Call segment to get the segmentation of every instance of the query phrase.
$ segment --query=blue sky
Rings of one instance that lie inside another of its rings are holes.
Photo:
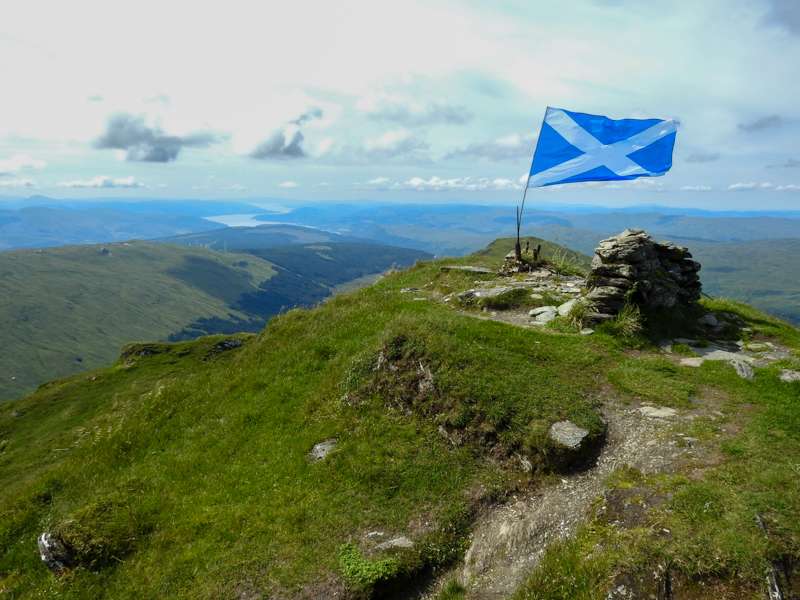
[[[213,2],[8,0],[0,27],[0,68],[4,81],[0,104],[0,196],[131,197],[509,203],[517,200],[546,105],[619,117],[671,117],[681,120],[673,170],[665,176],[616,184],[578,185],[535,191],[535,197],[550,203],[655,204],[725,209],[800,208],[800,77],[800,3],[793,0],[715,0],[649,3],[621,0],[550,2],[349,1],[325,2]]]

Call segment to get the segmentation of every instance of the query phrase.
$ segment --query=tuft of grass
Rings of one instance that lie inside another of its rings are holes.
[[[644,327],[643,318],[639,307],[633,304],[627,303],[613,319],[601,324],[598,328],[599,331],[618,337],[631,340],[642,334]]]
[[[491,310],[506,310],[532,306],[535,302],[530,296],[530,290],[523,288],[515,288],[492,297],[482,298],[477,303],[480,308],[485,308]]]
[[[557,247],[547,254],[546,262],[557,274],[565,276],[575,275],[580,276],[584,276],[587,271],[585,259],[581,255],[562,247]]]
[[[360,591],[370,591],[376,584],[390,580],[397,575],[400,569],[400,561],[393,557],[374,559],[365,558],[359,549],[355,544],[350,543],[342,546],[338,554],[339,565],[343,578],[354,589]]]
[[[567,316],[567,320],[574,328],[579,330],[588,324],[591,314],[596,311],[596,307],[594,303],[585,299],[579,299],[571,308]]]
[[[466,588],[456,580],[449,580],[443,587],[436,597],[436,600],[463,600],[466,596]]]

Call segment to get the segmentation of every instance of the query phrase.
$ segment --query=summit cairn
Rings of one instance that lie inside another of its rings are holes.
[[[701,291],[699,276],[700,264],[693,260],[688,249],[669,242],[655,242],[645,231],[637,229],[628,229],[615,236],[601,241],[592,260],[590,273],[587,279],[587,286],[590,290],[587,297],[596,311],[593,319],[600,321],[609,319],[616,315],[626,303],[634,304],[646,311],[678,308],[691,306],[699,300]]]

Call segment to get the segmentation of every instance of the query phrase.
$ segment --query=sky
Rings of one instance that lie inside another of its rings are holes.
[[[632,0],[518,1],[294,1],[6,0],[0,27],[0,198],[39,195],[68,198],[181,198],[253,200],[514,203],[519,199],[545,108],[553,106],[618,118],[674,118],[680,122],[672,170],[663,177],[608,184],[580,184],[530,190],[533,202],[626,205],[639,203],[719,209],[800,209],[800,76],[800,2],[793,0],[724,0],[641,2]]]

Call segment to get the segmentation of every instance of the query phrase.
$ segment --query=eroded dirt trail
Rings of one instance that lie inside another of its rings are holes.
[[[603,493],[606,479],[617,467],[629,465],[647,473],[665,471],[692,457],[694,449],[680,446],[672,431],[674,421],[680,417],[669,409],[656,416],[647,407],[609,406],[603,411],[608,424],[608,441],[594,467],[582,473],[562,477],[559,483],[541,489],[510,503],[496,507],[479,519],[460,574],[461,583],[468,589],[468,597],[481,600],[508,598],[535,567],[550,544],[573,534],[584,518],[592,502]]]

